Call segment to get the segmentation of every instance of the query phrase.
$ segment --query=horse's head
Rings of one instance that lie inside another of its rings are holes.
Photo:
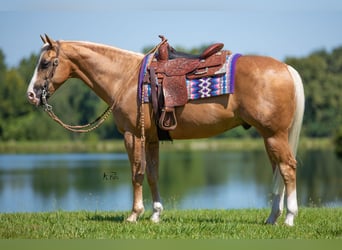
[[[67,60],[63,59],[60,53],[61,46],[59,42],[52,39],[45,35],[45,37],[40,36],[44,44],[41,50],[41,53],[32,78],[30,82],[29,86],[27,90],[27,97],[30,103],[38,106],[44,104],[49,96],[50,97],[69,77],[70,73],[70,67]]]

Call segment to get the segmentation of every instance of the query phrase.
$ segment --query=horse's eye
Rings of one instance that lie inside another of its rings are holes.
[[[42,60],[41,63],[41,68],[43,69],[47,69],[49,67],[50,63],[50,61],[44,60]]]

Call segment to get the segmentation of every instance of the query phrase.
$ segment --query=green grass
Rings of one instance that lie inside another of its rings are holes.
[[[262,224],[270,211],[266,209],[213,210],[173,210],[164,212],[161,223],[157,224],[150,222],[149,217],[150,213],[146,212],[140,219],[138,223],[129,223],[124,221],[129,212],[94,212],[86,211],[70,212],[60,211],[40,213],[9,213],[0,214],[0,238],[5,239],[342,239],[342,208],[301,208],[294,227],[288,227],[283,224],[283,217],[279,219],[279,224],[275,226]]]

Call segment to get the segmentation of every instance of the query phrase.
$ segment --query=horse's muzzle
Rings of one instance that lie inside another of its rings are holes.
[[[37,97],[36,93],[32,91],[28,91],[27,94],[27,98],[30,103],[36,106],[39,106],[41,103],[41,101],[39,97]]]

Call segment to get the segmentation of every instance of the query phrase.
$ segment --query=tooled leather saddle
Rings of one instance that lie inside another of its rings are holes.
[[[160,129],[168,131],[173,130],[177,127],[177,121],[175,112],[175,108],[184,105],[188,102],[188,96],[186,83],[186,79],[192,79],[206,77],[221,74],[226,72],[221,72],[226,60],[226,56],[232,53],[229,51],[222,51],[224,43],[215,43],[208,47],[199,55],[195,55],[178,52],[168,44],[167,40],[164,36],[159,36],[162,40],[154,57],[147,69],[144,82],[151,84],[151,95],[153,111],[156,123]]]

